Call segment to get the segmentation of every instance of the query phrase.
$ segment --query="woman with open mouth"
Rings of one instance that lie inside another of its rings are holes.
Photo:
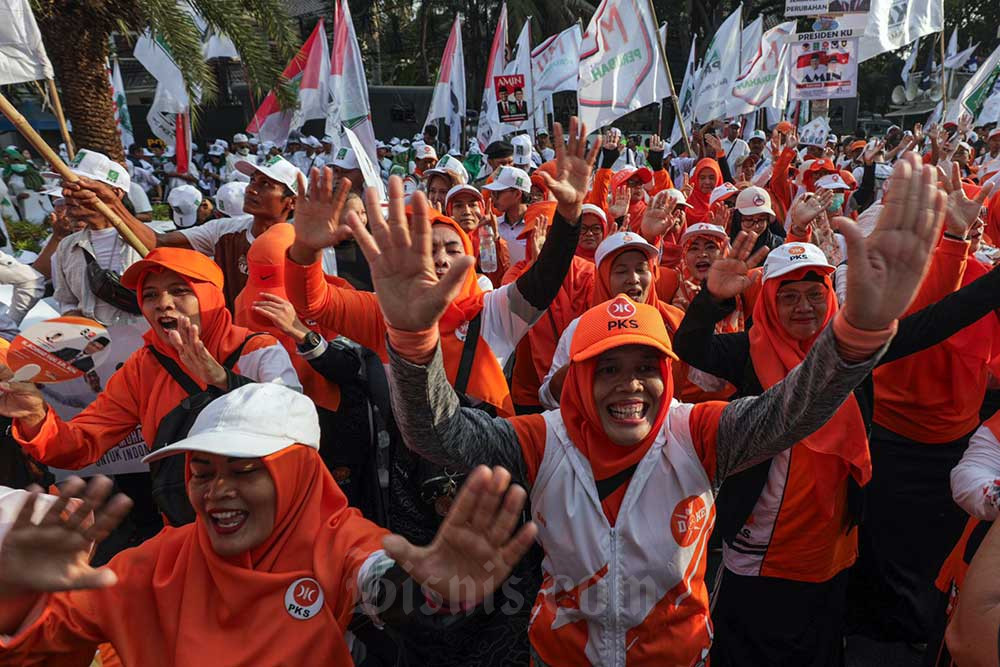
[[[849,223],[844,226],[851,253],[847,305],[820,334],[802,363],[758,397],[690,405],[673,401],[671,366],[675,358],[661,312],[622,293],[592,307],[580,319],[571,342],[570,358],[558,410],[506,419],[463,408],[445,379],[436,323],[473,261],[471,257],[457,263],[440,281],[434,278],[426,203],[418,195],[411,220],[393,213],[387,222],[376,205],[369,206],[370,233],[352,218],[351,226],[372,268],[379,304],[388,326],[393,409],[407,445],[432,462],[467,469],[483,463],[503,465],[528,489],[539,541],[545,553],[542,588],[537,598],[529,632],[535,664],[706,665],[713,638],[704,575],[706,545],[715,519],[714,498],[727,475],[782,452],[821,428],[877,363],[926,272],[932,248],[940,231],[945,204],[931,169],[910,158],[900,161],[877,232],[866,240]],[[579,219],[589,174],[577,149],[584,138],[571,129],[568,146],[555,142],[561,194],[557,210],[565,219]],[[748,283],[746,260],[732,259],[742,269],[727,276],[726,287],[739,289]]]
[[[380,627],[397,625],[411,615],[460,613],[493,592],[532,543],[536,530],[530,522],[514,533],[526,495],[505,470],[480,467],[471,473],[445,522],[429,546],[418,547],[362,518],[349,504],[319,456],[320,428],[313,403],[304,395],[273,383],[256,383],[239,388],[207,405],[185,439],[145,457],[148,462],[174,457],[183,461],[187,494],[196,512],[195,523],[164,531],[138,547],[122,551],[103,569],[89,566],[91,548],[129,513],[130,499],[120,494],[110,498],[111,480],[98,475],[85,489],[81,479],[72,477],[44,511],[35,494],[27,494],[0,546],[0,664],[89,664],[98,643],[111,642],[123,664],[174,667],[201,665],[354,665],[349,625],[357,609]],[[66,508],[73,495],[84,498],[77,506]]]

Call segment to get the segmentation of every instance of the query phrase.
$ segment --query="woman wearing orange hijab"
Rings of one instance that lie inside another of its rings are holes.
[[[693,172],[693,190],[687,198],[687,203],[690,207],[686,213],[688,225],[700,222],[707,222],[711,214],[710,197],[712,191],[723,183],[722,173],[716,158],[703,158],[695,166]]]
[[[389,327],[393,407],[407,445],[434,461],[467,469],[484,462],[507,466],[528,488],[545,558],[543,587],[536,601],[529,633],[536,661],[543,664],[671,665],[705,663],[713,640],[704,578],[706,546],[714,519],[714,497],[725,477],[754,462],[780,453],[822,426],[874,366],[923,277],[946,203],[934,186],[932,171],[906,161],[898,174],[899,186],[877,233],[867,239],[848,228],[852,254],[848,305],[823,332],[798,368],[760,396],[727,403],[680,404],[670,400],[672,352],[661,313],[622,294],[593,307],[582,316],[572,340],[570,365],[558,410],[510,419],[493,419],[462,407],[444,380],[436,323],[473,258],[464,260],[439,282],[430,277],[429,221],[421,215],[410,221],[394,213],[386,223],[375,205],[370,207],[371,234],[353,219],[350,224],[373,269],[379,303]],[[567,174],[558,211],[565,218],[579,217],[588,174],[581,161],[559,158],[560,175]],[[570,132],[569,153],[584,139]],[[733,275],[729,281],[741,287],[748,279]]]
[[[193,524],[165,530],[139,547],[123,551],[106,567],[95,570],[88,565],[90,548],[126,516],[130,503],[122,494],[108,500],[111,481],[99,476],[85,489],[82,481],[74,477],[36,525],[33,520],[34,494],[26,501],[0,549],[0,665],[71,664],[65,657],[110,641],[126,665],[185,667],[193,665],[351,665],[348,625],[359,602],[378,625],[409,612],[402,603],[424,604],[419,585],[445,600],[446,608],[464,608],[490,593],[531,544],[536,529],[529,523],[511,538],[525,495],[522,489],[509,489],[510,475],[503,470],[476,469],[432,544],[419,548],[365,520],[351,507],[318,457],[319,423],[311,400],[275,384],[256,384],[239,388],[208,405],[195,422],[188,438],[149,456],[147,460],[183,454],[189,499],[198,516]],[[84,500],[74,511],[64,511],[71,496],[83,493]]]

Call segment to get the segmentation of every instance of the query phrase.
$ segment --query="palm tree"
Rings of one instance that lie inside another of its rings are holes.
[[[61,90],[63,106],[72,125],[76,145],[107,153],[112,159],[123,160],[124,154],[116,133],[112,98],[105,69],[109,51],[109,41],[113,32],[134,35],[150,28],[168,44],[190,92],[200,88],[202,102],[210,101],[217,90],[212,70],[202,59],[201,34],[189,12],[175,0],[30,0]],[[203,17],[209,28],[228,36],[237,48],[255,91],[261,93],[281,84],[281,72],[297,46],[298,39],[283,9],[283,0],[187,0],[191,7]],[[283,90],[283,100],[290,101],[289,90]]]

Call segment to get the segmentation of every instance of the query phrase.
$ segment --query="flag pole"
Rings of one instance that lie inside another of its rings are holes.
[[[531,101],[532,109],[530,110],[532,127],[531,144],[533,147],[537,137],[537,129],[536,115],[534,110],[536,99],[536,94],[534,82],[533,68],[531,62],[531,24],[532,16],[526,18],[527,23],[528,37],[528,55],[527,59],[529,70],[529,75],[528,79],[531,87]]]
[[[0,112],[9,119],[12,124],[54,169],[65,182],[76,182],[80,179],[62,160],[31,126],[27,121],[1,93],[0,96]],[[131,229],[103,202],[99,199],[95,199],[95,207],[112,225],[125,240],[131,246],[143,257],[148,254],[148,250]]]
[[[941,73],[942,97],[942,119],[947,119],[947,113],[949,90],[947,72],[945,65],[946,56],[945,47],[945,30],[943,26],[940,36]]]
[[[664,65],[669,86],[672,101],[678,124],[681,130],[682,136],[686,149],[689,154],[692,152],[690,143],[681,111],[671,74],[669,63],[666,57],[664,49],[658,34],[656,36],[657,48]],[[652,0],[647,0],[654,26],[658,24],[658,22]]]
[[[54,111],[59,125],[62,138],[66,145],[68,157],[72,160],[75,156],[75,148],[69,133],[59,95],[53,79],[46,79],[46,80]]]

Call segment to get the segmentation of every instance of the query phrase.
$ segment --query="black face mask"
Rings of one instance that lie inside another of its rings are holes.
[[[106,303],[122,311],[135,315],[140,315],[141,313],[136,292],[123,286],[120,281],[120,277],[118,273],[109,269],[103,269],[89,252],[84,250],[87,265],[86,270],[88,284],[93,294]]]

